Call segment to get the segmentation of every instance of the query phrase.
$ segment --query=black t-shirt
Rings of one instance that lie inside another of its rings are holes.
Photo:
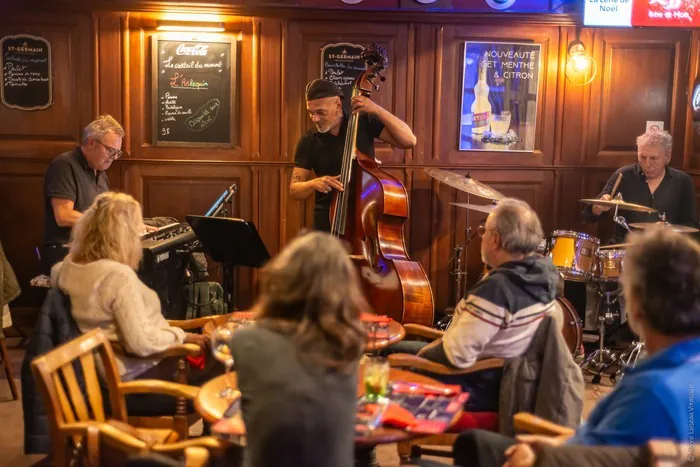
[[[60,198],[74,201],[74,210],[84,212],[92,203],[98,194],[109,191],[109,184],[107,174],[103,171],[94,171],[88,164],[79,146],[75,150],[61,154],[54,159],[49,166],[45,175],[44,194],[45,201],[44,244],[65,244],[69,242],[71,229],[67,227],[59,227],[56,222],[50,198]]]
[[[320,133],[314,129],[308,131],[306,135],[302,136],[298,142],[295,154],[295,166],[301,168],[314,171],[316,177],[327,176],[336,176],[340,174],[347,130],[348,118],[345,114],[338,136],[327,133]],[[370,157],[374,157],[374,139],[378,137],[384,128],[384,124],[376,116],[362,113],[359,117],[356,147],[358,151]],[[314,228],[318,230],[330,231],[329,212],[333,195],[332,191],[328,193],[315,192],[315,203]]]

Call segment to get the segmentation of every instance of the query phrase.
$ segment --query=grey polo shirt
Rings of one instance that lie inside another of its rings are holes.
[[[45,175],[44,194],[45,205],[44,226],[44,245],[69,243],[71,229],[67,227],[60,227],[56,222],[51,203],[51,198],[60,198],[72,200],[76,211],[83,212],[90,206],[98,194],[109,191],[109,183],[107,175],[104,171],[96,171],[90,167],[80,148],[78,146],[72,151],[61,154],[54,159],[49,166]]]

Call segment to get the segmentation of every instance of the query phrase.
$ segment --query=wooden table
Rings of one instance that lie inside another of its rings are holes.
[[[211,423],[218,421],[222,416],[229,404],[225,399],[218,397],[219,392],[225,387],[225,380],[223,375],[210,380],[202,386],[194,402],[195,409],[204,419]],[[367,436],[356,437],[356,444],[360,446],[373,446],[382,444],[395,443],[426,435],[411,433],[398,428],[380,427]],[[429,377],[407,371],[391,368],[390,373],[390,381],[402,381],[437,385],[441,385],[441,383]],[[231,372],[229,376],[231,385],[237,389],[237,376],[235,372]],[[364,392],[364,387],[361,376],[358,382],[358,396],[362,396]],[[461,415],[461,411],[454,417],[453,424]]]
[[[395,320],[391,319],[386,328],[379,331],[375,337],[370,336],[367,341],[364,351],[369,352],[385,348],[402,340],[405,336],[405,330],[403,326]],[[213,335],[215,328],[229,320],[233,316],[242,319],[254,319],[255,312],[245,311],[241,311],[217,316],[203,327],[202,333],[211,339]]]

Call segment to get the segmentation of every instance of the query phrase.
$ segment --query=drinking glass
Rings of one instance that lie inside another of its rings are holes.
[[[224,365],[226,370],[225,375],[225,379],[226,387],[217,395],[221,398],[232,399],[235,394],[235,390],[231,385],[229,379],[229,374],[234,362],[231,349],[233,333],[237,327],[237,323],[227,322],[216,328],[211,339],[212,353],[214,357]]]
[[[365,362],[363,368],[363,381],[365,390],[365,394],[364,398],[368,401],[376,401],[387,396],[389,379],[390,367],[388,360],[382,357],[370,357]]]
[[[491,131],[494,135],[499,136],[505,135],[508,131],[510,126],[511,116],[511,112],[507,111],[504,111],[499,114],[492,113],[490,117],[490,123]]]

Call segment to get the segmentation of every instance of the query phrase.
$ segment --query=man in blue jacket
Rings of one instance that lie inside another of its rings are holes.
[[[600,402],[583,425],[571,436],[552,437],[533,435],[524,435],[514,439],[476,430],[461,434],[454,446],[456,465],[491,465],[521,467],[533,465],[537,458],[537,451],[544,446],[570,445],[613,446],[640,446],[652,439],[664,439],[691,445],[694,438],[694,417],[695,395],[700,387],[700,246],[689,238],[660,227],[634,239],[626,254],[622,283],[627,299],[628,316],[631,328],[645,343],[648,357],[633,368],[629,369],[616,389]]]

